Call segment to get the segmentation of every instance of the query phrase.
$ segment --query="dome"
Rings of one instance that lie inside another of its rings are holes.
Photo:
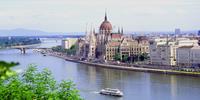
[[[112,30],[112,26],[110,22],[108,21],[107,20],[107,16],[105,14],[105,19],[104,20],[100,26],[100,30]]]
[[[100,27],[100,30],[112,30],[112,26],[110,22],[108,21],[103,21]]]

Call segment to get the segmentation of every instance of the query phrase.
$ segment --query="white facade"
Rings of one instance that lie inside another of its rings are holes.
[[[175,52],[176,46],[174,44],[176,43],[172,41],[170,42],[169,43],[167,38],[162,38],[164,39],[155,39],[151,41],[150,42],[149,48],[150,50],[150,54],[151,64],[166,65],[174,65],[175,63]]]
[[[200,64],[200,47],[198,46],[194,47],[193,47],[191,51],[192,64]]]
[[[182,46],[197,46],[198,44],[198,40],[192,40],[185,38],[170,39],[166,38],[161,38],[163,39],[157,39],[151,40],[149,46],[150,54],[151,64],[166,65],[176,65],[176,49]]]
[[[179,66],[189,66],[190,62],[191,64],[190,59],[190,50],[192,46],[188,47],[184,46],[186,47],[183,47],[177,48],[177,52],[176,50],[177,54],[176,57],[177,55],[177,60],[176,64]]]
[[[200,63],[200,46],[183,46],[185,47],[181,47],[177,49],[177,64],[178,66],[182,66],[186,67],[188,66],[199,65]]]
[[[66,49],[70,49],[72,45],[76,45],[74,44],[76,43],[78,39],[76,38],[68,38],[64,40],[62,40],[62,47]]]

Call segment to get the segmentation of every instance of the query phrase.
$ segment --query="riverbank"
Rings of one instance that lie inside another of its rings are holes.
[[[104,64],[92,63],[83,61],[79,61],[71,59],[65,59],[65,60],[74,62],[79,63],[80,63],[93,66],[98,67],[108,68],[112,69],[127,70],[134,71],[147,72],[156,73],[167,74],[182,75],[192,76],[196,76],[200,77],[200,73],[196,72],[186,72],[182,71],[170,70],[157,69],[143,68],[134,67],[132,66],[133,67],[121,66],[114,65]]]
[[[56,57],[64,59],[67,61],[71,61],[72,62],[84,64],[89,65],[96,67],[107,68],[111,69],[126,70],[132,71],[145,72],[156,73],[165,74],[180,75],[184,75],[191,76],[200,77],[200,72],[190,72],[182,71],[167,69],[150,68],[145,68],[145,66],[141,67],[143,65],[140,65],[140,67],[128,66],[113,65],[109,64],[94,63],[86,61],[81,61],[77,59],[72,59],[74,58],[68,57],[66,56],[61,53],[51,52],[45,52],[47,55]]]

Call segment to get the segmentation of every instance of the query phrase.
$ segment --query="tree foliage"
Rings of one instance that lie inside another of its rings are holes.
[[[119,61],[121,60],[121,56],[120,53],[116,53],[114,56],[114,60]]]
[[[61,46],[57,46],[52,48],[53,51],[65,53],[69,55],[75,55],[76,53],[76,49],[77,49],[76,45],[72,45],[69,49],[66,49]]]
[[[60,52],[65,53],[68,51],[61,46],[55,46],[57,47],[53,47],[52,50],[56,52]]]
[[[122,61],[125,62],[129,61],[128,60],[128,57],[130,56],[127,55],[123,55],[122,57]]]
[[[75,87],[75,84],[71,81],[62,81],[62,82],[58,84],[52,76],[51,72],[47,69],[42,70],[44,71],[39,72],[36,67],[32,66],[28,66],[30,67],[21,75],[17,75],[13,76],[8,79],[3,81],[1,79],[0,84],[0,100],[81,100],[79,93],[78,95],[78,91]]]
[[[16,73],[9,68],[11,68],[19,64],[19,63],[12,62],[8,63],[3,61],[0,61],[0,79],[6,79],[6,78],[15,74]]]
[[[39,38],[35,38],[23,37],[0,37],[0,48],[8,47],[12,46],[23,45],[28,45],[41,43],[40,39]]]
[[[69,50],[68,48],[67,50],[67,54],[70,55],[75,55],[76,53],[76,49],[77,49],[76,45],[72,45]]]
[[[140,53],[142,54],[133,55],[127,56],[129,55],[123,55],[121,61],[124,62],[131,62],[144,61],[148,59],[149,58],[147,53]],[[116,54],[114,57],[115,61],[116,59],[115,60]]]

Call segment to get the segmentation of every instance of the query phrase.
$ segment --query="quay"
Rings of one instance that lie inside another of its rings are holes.
[[[94,63],[83,61],[79,61],[71,59],[66,58],[65,60],[78,63],[89,65],[97,67],[106,68],[114,69],[125,70],[134,71],[143,72],[158,73],[167,74],[182,75],[192,76],[196,76],[200,77],[200,73],[196,72],[186,72],[182,71],[170,70],[158,69],[144,68],[140,68],[132,66],[133,67],[122,66],[116,65],[102,64]]]
[[[49,53],[51,52],[46,52],[47,55],[57,57],[63,59],[67,60],[65,61],[70,61],[72,62],[84,64],[89,65],[96,67],[107,68],[111,69],[126,70],[132,71],[143,72],[157,73],[164,74],[178,75],[182,75],[191,76],[200,77],[200,72],[193,72],[179,71],[170,69],[166,69],[150,68],[145,68],[145,66],[143,67],[126,66],[114,65],[108,64],[94,63],[86,61],[82,61],[75,59],[73,59],[64,55],[60,54],[57,54],[53,52]]]

